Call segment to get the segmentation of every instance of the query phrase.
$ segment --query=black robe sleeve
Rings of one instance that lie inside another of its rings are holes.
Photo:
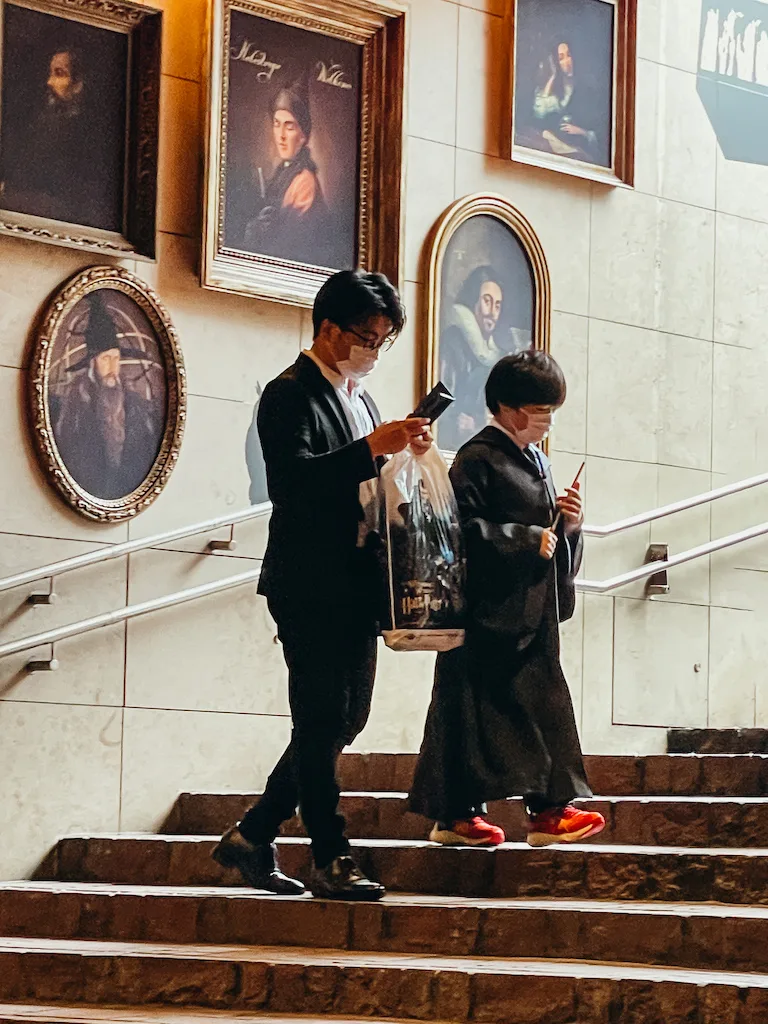
[[[463,526],[474,555],[478,556],[485,562],[489,557],[500,559],[506,569],[521,568],[524,563],[530,564],[532,557],[539,559],[543,528],[539,526],[529,526],[512,522],[502,523],[491,521],[487,516],[490,506],[489,481],[491,470],[487,462],[475,459],[464,459],[458,460],[450,473],[456,495]]]

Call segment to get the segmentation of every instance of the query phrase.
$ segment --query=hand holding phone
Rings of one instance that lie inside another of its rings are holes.
[[[431,392],[423,398],[409,418],[422,418],[427,419],[432,423],[455,401],[454,397],[451,393],[440,381]]]
[[[585,466],[585,461],[583,461],[569,488],[567,488],[565,496],[558,497],[558,510],[550,529],[554,530],[558,525],[564,513],[569,523],[578,524],[583,516],[579,491],[579,481]]]

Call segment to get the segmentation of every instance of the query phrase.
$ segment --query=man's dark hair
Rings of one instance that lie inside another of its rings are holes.
[[[83,81],[84,69],[84,65],[81,53],[78,47],[65,41],[62,45],[56,46],[50,51],[48,65],[50,68],[50,63],[57,54],[65,53],[69,56],[70,64],[70,71],[73,82],[78,83]]]
[[[392,334],[397,335],[402,331],[406,319],[404,307],[397,290],[383,274],[367,272],[360,270],[345,270],[332,275],[321,288],[316,297],[313,310],[313,325],[315,337],[319,334],[323,322],[327,320],[344,330],[362,325],[373,316],[382,315],[390,320],[393,327]]]
[[[555,359],[543,350],[531,349],[504,357],[491,369],[486,385],[486,404],[493,415],[498,414],[501,404],[514,409],[529,405],[538,405],[559,407],[566,399],[566,382],[562,371]]]
[[[482,285],[487,282],[495,283],[503,292],[503,285],[499,277],[492,267],[488,265],[483,265],[472,271],[463,284],[456,298],[456,304],[461,305],[474,309],[479,299]]]

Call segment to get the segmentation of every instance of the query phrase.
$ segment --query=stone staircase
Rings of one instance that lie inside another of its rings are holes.
[[[667,748],[669,753],[728,754],[768,753],[768,729],[760,728],[745,728],[743,729],[672,729],[668,731]]]
[[[254,798],[249,794],[182,794],[161,835],[72,836],[61,840],[31,881],[0,883],[0,1022],[205,1024],[232,1018],[262,1024],[332,1020],[346,1024],[404,1020],[516,1024],[768,1024],[768,755],[688,755],[588,758],[590,777],[609,825],[599,844],[535,851],[522,844],[522,811],[515,801],[491,809],[514,841],[495,851],[438,848],[424,841],[430,823],[402,812],[414,759],[408,755],[346,754],[341,760],[345,807],[360,864],[391,890],[384,903],[371,905],[278,898],[244,888],[209,859],[216,837]],[[283,866],[301,877],[308,868],[308,846],[298,823],[292,822],[280,842]]]

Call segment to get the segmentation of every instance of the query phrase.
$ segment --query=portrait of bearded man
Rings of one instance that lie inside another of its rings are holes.
[[[91,26],[76,25],[40,12],[10,5],[6,10],[2,86],[3,123],[0,138],[0,208],[48,219],[115,231],[122,230],[123,216],[126,115],[125,80],[127,65],[127,36]]]
[[[143,396],[125,382],[123,371],[126,359],[152,363],[152,353],[124,346],[102,290],[87,296],[88,319],[84,335],[86,355],[68,371],[75,375],[63,388],[54,422],[54,437],[62,461],[78,485],[93,496],[106,500],[125,497],[138,488],[147,477],[157,457],[163,434],[163,421],[156,403]]]

